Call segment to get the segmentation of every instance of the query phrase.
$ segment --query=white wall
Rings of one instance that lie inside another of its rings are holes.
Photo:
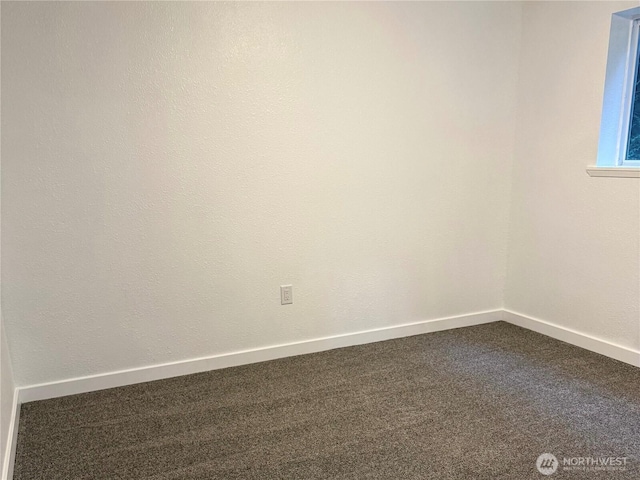
[[[0,300],[0,477],[4,478],[5,464],[9,459],[5,456],[9,439],[9,427],[12,419],[14,395],[15,389],[12,370],[11,358],[9,353],[1,310],[1,298]],[[0,22],[1,20],[1,12],[2,8],[0,8]],[[1,235],[1,221],[0,223],[0,237]],[[0,40],[0,50],[1,48],[1,38]]]
[[[524,6],[518,98],[518,128],[514,166],[508,272],[505,305],[507,309],[597,337],[603,340],[636,349],[640,348],[640,183],[638,179],[612,178],[591,178],[585,172],[585,166],[595,164],[597,148],[611,13],[637,6],[637,2],[531,2]]]
[[[521,5],[500,3],[135,3],[50,3],[5,3],[2,16],[3,308],[18,386],[422,320],[501,308],[506,270],[507,230]],[[279,306],[279,284],[294,284],[294,306]]]

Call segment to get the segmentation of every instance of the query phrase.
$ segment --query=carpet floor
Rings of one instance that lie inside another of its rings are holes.
[[[445,331],[66,397],[23,404],[20,417],[14,480],[139,479],[152,480],[261,479],[545,479],[535,465],[541,453],[554,454],[560,464],[550,478],[575,479],[640,479],[640,369],[503,322],[489,324]],[[595,467],[592,461],[605,462],[614,457],[614,467]]]

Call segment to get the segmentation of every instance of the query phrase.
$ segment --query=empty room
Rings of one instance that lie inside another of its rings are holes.
[[[0,1],[1,190],[0,480],[427,479],[439,480],[640,479],[640,4],[636,1],[418,1],[414,2]]]

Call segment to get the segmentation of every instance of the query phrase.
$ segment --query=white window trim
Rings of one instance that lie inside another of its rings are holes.
[[[608,167],[588,166],[587,169],[587,173],[592,177],[610,177],[633,178],[640,178],[640,168],[636,167]]]
[[[635,71],[639,54],[638,47],[638,39],[640,35],[640,7],[612,14],[603,104],[597,162],[595,166],[589,166],[586,171],[592,176],[614,176],[632,178],[640,178],[640,161],[625,160],[629,131],[629,125],[635,79]]]

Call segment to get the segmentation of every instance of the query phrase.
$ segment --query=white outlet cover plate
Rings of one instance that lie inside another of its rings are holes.
[[[281,300],[281,304],[283,305],[292,304],[293,302],[292,289],[292,285],[282,285],[281,287],[280,285]]]

